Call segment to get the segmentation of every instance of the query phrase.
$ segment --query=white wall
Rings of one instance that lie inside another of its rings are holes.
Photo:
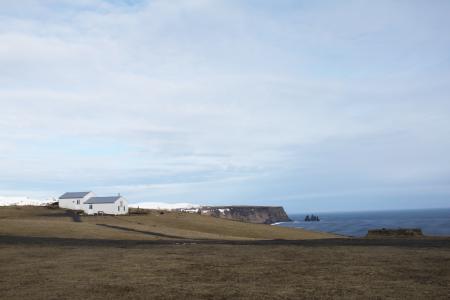
[[[105,214],[119,215],[128,214],[128,203],[126,199],[122,197],[121,197],[113,203],[93,204],[83,204],[83,209],[85,213],[90,215],[97,214],[102,211]],[[92,205],[92,208],[90,208],[90,205]]]
[[[60,209],[61,208],[63,208],[75,210],[82,210],[84,201],[85,201],[94,196],[96,195],[92,192],[91,192],[82,198],[70,199],[58,199]],[[78,203],[79,200],[79,205]]]

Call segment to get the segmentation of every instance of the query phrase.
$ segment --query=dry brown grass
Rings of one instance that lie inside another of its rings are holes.
[[[146,215],[113,217],[82,217],[82,222],[76,223],[64,210],[30,207],[1,207],[0,212],[0,267],[0,299],[368,299],[449,299],[450,255],[448,240],[421,239],[417,240],[390,240],[380,243],[372,239],[347,239],[304,241],[290,241],[285,245],[277,245],[270,241],[251,241],[258,239],[283,239],[296,240],[335,237],[331,235],[266,225],[249,224],[190,214],[152,212]],[[227,245],[188,240],[184,244],[167,236],[181,238],[229,240]],[[251,242],[239,242],[244,239]]]
[[[166,212],[162,214],[156,211],[152,211],[148,214],[142,215],[120,216],[85,216],[81,218],[82,222],[74,222],[70,216],[66,215],[66,211],[61,209],[48,209],[44,207],[0,207],[0,235],[29,236],[103,239],[139,239],[144,240],[176,238],[205,239],[230,239],[234,240],[245,239],[311,239],[332,238],[337,236],[331,234],[314,232],[304,230],[257,224],[253,224],[227,220],[194,214],[174,212]],[[136,230],[140,232],[123,230],[119,228]],[[102,225],[116,226],[116,228],[108,227]]]
[[[448,299],[450,275],[450,250],[436,248],[357,247],[259,246],[203,245],[151,245],[127,248],[105,247],[26,246],[0,244],[0,298],[7,299],[241,299]]]

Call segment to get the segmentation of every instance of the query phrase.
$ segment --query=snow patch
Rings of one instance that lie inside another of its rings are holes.
[[[129,207],[136,208],[148,209],[163,210],[169,210],[192,209],[196,209],[201,207],[201,205],[189,203],[174,203],[152,202],[139,202],[141,203],[137,203],[129,204]]]
[[[181,211],[189,213],[199,213],[200,210],[197,208],[189,208],[187,209],[180,209]]]
[[[0,196],[0,206],[43,206],[55,201],[54,199],[44,200],[34,199],[27,197],[20,197],[16,196],[12,197],[8,197]]]

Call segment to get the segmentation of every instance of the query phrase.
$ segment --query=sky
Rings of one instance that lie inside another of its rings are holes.
[[[282,205],[290,212],[344,211],[450,207],[450,33],[450,1],[414,1],[186,0],[30,0],[14,1],[0,0],[0,196],[56,197],[66,191],[93,190],[98,194],[122,194],[132,203],[149,201],[168,202],[187,202],[212,205]]]

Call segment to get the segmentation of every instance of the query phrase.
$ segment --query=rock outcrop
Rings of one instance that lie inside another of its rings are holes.
[[[228,219],[252,223],[265,224],[271,224],[279,222],[286,222],[291,221],[285,211],[283,207],[261,206],[209,206],[205,207],[201,207],[198,211],[199,214]]]
[[[316,222],[320,221],[320,218],[319,217],[312,214],[311,216],[309,215],[306,216],[304,220],[306,222]]]

